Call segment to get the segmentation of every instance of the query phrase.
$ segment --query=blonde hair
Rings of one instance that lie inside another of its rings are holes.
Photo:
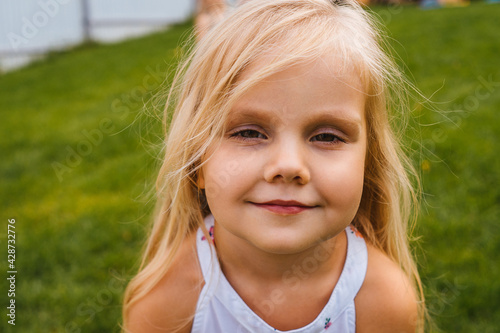
[[[170,91],[166,108],[165,125],[169,116],[170,105],[175,105],[170,128],[166,138],[163,162],[157,180],[157,207],[151,233],[144,252],[139,272],[130,282],[125,293],[123,313],[125,319],[130,307],[150,291],[167,271],[183,240],[200,227],[206,234],[203,219],[209,212],[203,193],[197,186],[197,174],[208,148],[217,142],[223,132],[226,117],[235,101],[246,91],[264,78],[295,64],[320,59],[326,54],[335,54],[339,62],[333,65],[342,70],[356,70],[364,81],[367,93],[366,113],[368,141],[364,188],[361,203],[353,223],[369,242],[381,250],[404,270],[419,293],[419,332],[423,331],[423,321],[425,310],[422,288],[418,272],[409,247],[407,227],[413,224],[417,207],[417,192],[411,182],[419,179],[400,145],[402,131],[394,130],[404,126],[404,115],[409,112],[407,93],[408,83],[389,56],[383,35],[372,17],[353,0],[254,0],[246,2],[231,12],[201,40],[179,68]],[[266,65],[244,81],[238,79],[241,73],[264,54],[273,56],[266,58]]]

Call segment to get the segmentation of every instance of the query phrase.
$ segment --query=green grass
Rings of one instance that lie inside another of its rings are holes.
[[[435,107],[442,109],[441,113],[429,111],[416,105],[415,115],[421,124],[435,124],[421,127],[424,167],[423,173],[424,197],[425,201],[417,232],[422,238],[420,243],[421,271],[427,290],[430,311],[439,327],[446,332],[497,332],[500,321],[500,267],[500,236],[498,222],[500,211],[500,160],[497,156],[496,145],[500,138],[500,70],[498,56],[500,52],[500,31],[492,28],[496,17],[500,12],[500,6],[479,4],[464,8],[451,8],[432,11],[406,10],[392,17],[388,27],[393,38],[401,43],[395,43],[395,48],[413,75],[416,84],[426,96],[434,95]],[[490,80],[495,84],[484,84]]]
[[[106,332],[118,331],[121,295],[135,263],[144,238],[151,204],[146,200],[155,165],[146,141],[161,133],[160,126],[141,114],[141,107],[163,80],[178,56],[180,43],[191,25],[186,24],[156,35],[115,45],[101,46],[89,45],[70,52],[51,55],[48,60],[0,77],[1,147],[4,154],[0,168],[3,228],[0,232],[3,245],[6,238],[7,218],[16,218],[17,318],[15,330],[6,323],[4,309],[0,323],[0,332]],[[7,297],[1,297],[0,304],[5,309]],[[1,258],[1,267],[6,267],[6,255]],[[2,296],[6,286],[2,278]]]
[[[115,45],[91,45],[54,56],[21,70],[0,76],[0,144],[4,158],[0,164],[2,227],[0,240],[6,244],[7,218],[16,218],[16,327],[9,326],[3,309],[0,332],[111,332],[119,330],[121,294],[137,263],[139,251],[147,231],[148,218],[152,205],[147,199],[156,166],[147,142],[156,140],[161,128],[154,118],[141,115],[142,101],[147,101],[169,68],[175,64],[179,43],[191,26],[187,24],[175,27],[167,32]],[[496,156],[500,130],[500,85],[492,86],[490,91],[482,88],[484,78],[499,82],[500,31],[496,22],[500,14],[500,5],[476,4],[468,7],[422,11],[416,8],[375,8],[387,22],[394,46],[419,89],[427,96],[432,95],[437,107],[445,112],[438,113],[416,104],[413,113],[420,124],[432,124],[418,128],[424,142],[421,157],[425,200],[416,233],[421,236],[417,252],[431,312],[437,325],[445,332],[495,332],[500,321],[500,274],[499,270],[500,236],[497,218],[500,214],[500,160]],[[0,305],[4,310],[8,303],[6,279],[2,279]],[[5,251],[0,263],[6,273],[7,264]]]

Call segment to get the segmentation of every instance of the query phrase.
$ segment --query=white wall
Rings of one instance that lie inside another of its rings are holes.
[[[89,0],[93,21],[140,21],[177,22],[185,20],[191,13],[193,9],[194,1],[184,0],[112,0]]]
[[[193,13],[195,6],[195,0],[19,0],[0,0],[0,69],[4,70],[19,66],[36,56],[45,53],[50,50],[60,49],[80,43],[85,39],[86,31],[91,39],[103,42],[117,41],[128,37],[140,35],[164,28],[169,24],[185,21]],[[89,29],[85,30],[84,19],[84,3],[87,2]]]
[[[92,29],[91,33],[93,39],[106,42],[120,40],[129,36],[135,36],[163,28],[167,24],[181,22],[187,19],[194,10],[195,1],[185,0],[130,0],[126,1],[122,0],[89,0],[90,13]]]
[[[51,48],[55,48],[80,42],[83,36],[82,32],[81,17],[81,6],[79,1],[67,1],[47,0],[43,1],[31,0],[16,1],[12,0],[0,1],[0,54],[27,53],[32,53]]]

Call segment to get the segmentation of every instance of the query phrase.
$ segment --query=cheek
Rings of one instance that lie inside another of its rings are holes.
[[[215,204],[218,199],[222,199],[227,197],[234,196],[245,187],[245,183],[248,178],[249,169],[252,165],[248,159],[248,156],[242,157],[238,156],[230,151],[227,151],[222,149],[213,154],[202,169],[207,199]]]
[[[218,198],[225,193],[227,193],[231,179],[228,175],[218,168],[218,163],[211,162],[204,167],[203,171],[205,183],[205,192],[210,205],[212,206],[214,202],[214,198]]]
[[[364,178],[364,157],[359,157],[355,159],[347,160],[343,164],[338,164],[328,172],[327,178],[322,185],[325,196],[333,208],[344,210],[346,214],[353,215],[357,210],[360,203],[363,190]]]

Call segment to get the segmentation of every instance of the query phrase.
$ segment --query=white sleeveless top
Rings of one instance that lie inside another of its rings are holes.
[[[191,333],[269,333],[282,332],[270,326],[249,308],[229,283],[221,270],[214,247],[207,241],[200,228],[197,233],[197,252],[205,283],[198,300]],[[344,333],[355,333],[355,307],[354,300],[364,280],[367,267],[367,251],[365,241],[354,227],[349,226],[345,230],[348,242],[346,260],[340,277],[332,293],[328,302],[316,319],[304,327],[287,331],[289,333],[317,333],[321,332]],[[205,219],[206,226],[212,237],[214,222],[213,216],[209,215]]]

